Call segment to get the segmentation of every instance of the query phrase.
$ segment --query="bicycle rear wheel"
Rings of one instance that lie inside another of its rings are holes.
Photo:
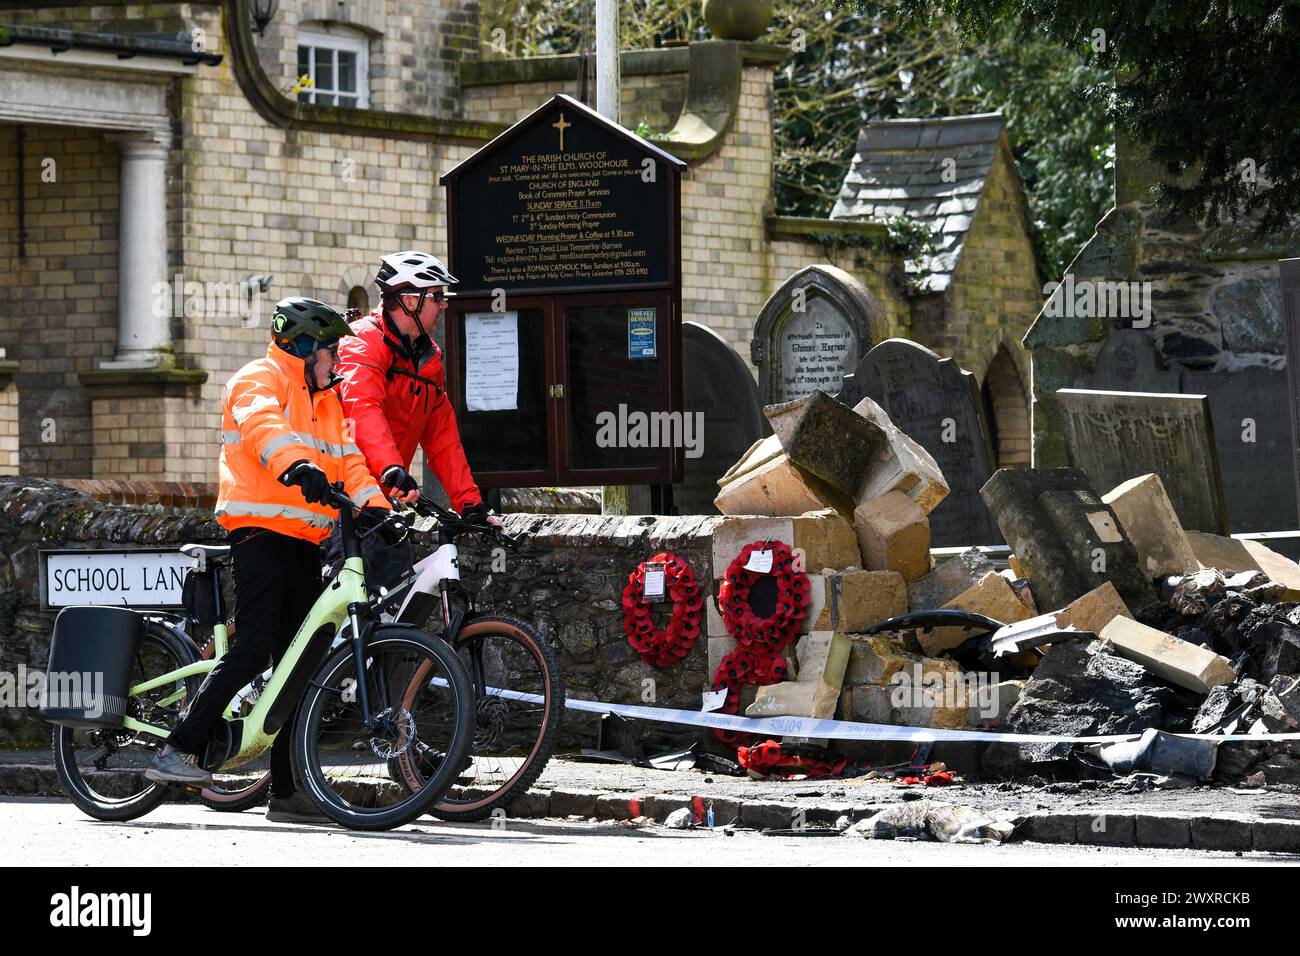
[[[432,815],[451,821],[483,820],[499,809],[505,810],[540,777],[554,749],[564,708],[565,694],[562,676],[553,647],[526,622],[506,615],[474,618],[458,635],[456,647],[473,680],[476,696],[474,737],[470,765],[460,773],[459,786],[444,796],[431,810]],[[420,748],[412,748],[398,760],[402,779],[410,786],[422,785],[432,768]]]
[[[460,657],[446,642],[416,629],[392,625],[375,626],[367,642],[365,671],[358,675],[350,642],[334,652],[312,681],[301,703],[295,744],[302,783],[327,816],[343,826],[363,830],[384,830],[404,825],[426,812],[454,782],[457,770],[463,764],[472,739],[474,691]],[[446,755],[425,786],[412,792],[389,775],[389,761],[402,756],[419,741]],[[373,733],[365,729],[359,690],[363,679],[369,696],[370,714],[381,723]]]
[[[150,812],[178,790],[145,779],[144,772],[166,738],[126,729],[95,729],[75,728],[56,725],[52,737],[53,757],[58,776],[71,801],[86,814],[98,820],[123,821],[134,819]],[[129,681],[133,685],[192,663],[195,658],[192,647],[159,622],[148,620],[138,648]],[[154,726],[173,728],[187,699],[198,691],[199,677],[177,680],[146,693],[128,698],[127,715]]]

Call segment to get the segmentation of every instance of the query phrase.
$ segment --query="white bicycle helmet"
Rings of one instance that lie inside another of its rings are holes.
[[[388,294],[409,290],[419,291],[439,286],[449,287],[459,282],[449,272],[440,260],[426,252],[411,250],[381,257],[381,265],[375,279],[376,284],[383,293]],[[448,288],[443,295],[451,296],[456,294]]]

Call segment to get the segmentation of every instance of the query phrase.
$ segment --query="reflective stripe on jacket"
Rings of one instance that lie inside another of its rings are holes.
[[[457,511],[483,500],[467,463],[450,399],[445,394],[445,380],[441,352],[436,345],[420,369],[394,353],[385,340],[385,326],[379,309],[353,323],[353,336],[341,339],[337,372],[344,380],[340,392],[346,416],[354,421],[356,438],[372,473],[379,477],[389,466],[400,465],[408,471],[417,447],[422,447],[437,478]]]
[[[216,510],[219,523],[228,530],[252,525],[317,543],[328,537],[338,512],[327,505],[306,503],[299,487],[282,485],[277,478],[296,462],[306,459],[322,469],[331,482],[342,480],[349,496],[359,505],[390,507],[358,448],[345,434],[343,413],[336,386],[311,393],[306,385],[303,360],[290,355],[271,343],[266,356],[243,367],[227,382],[223,394],[219,495]]]

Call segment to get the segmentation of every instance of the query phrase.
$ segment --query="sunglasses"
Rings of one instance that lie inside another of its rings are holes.
[[[436,303],[442,303],[447,301],[447,296],[444,290],[437,290],[426,294],[425,299],[431,299]],[[404,293],[402,296],[404,302],[411,307],[415,307],[421,298],[419,293]]]

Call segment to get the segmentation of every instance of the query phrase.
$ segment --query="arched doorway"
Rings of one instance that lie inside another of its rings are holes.
[[[366,288],[360,285],[355,285],[348,291],[347,300],[347,308],[351,309],[354,308],[359,310],[363,313],[368,313],[372,307],[369,300],[369,294]]]
[[[1030,465],[1031,455],[1030,413],[1027,394],[1015,364],[1005,347],[1000,347],[987,371],[981,391],[990,425],[991,438],[998,467],[1026,467]]]

